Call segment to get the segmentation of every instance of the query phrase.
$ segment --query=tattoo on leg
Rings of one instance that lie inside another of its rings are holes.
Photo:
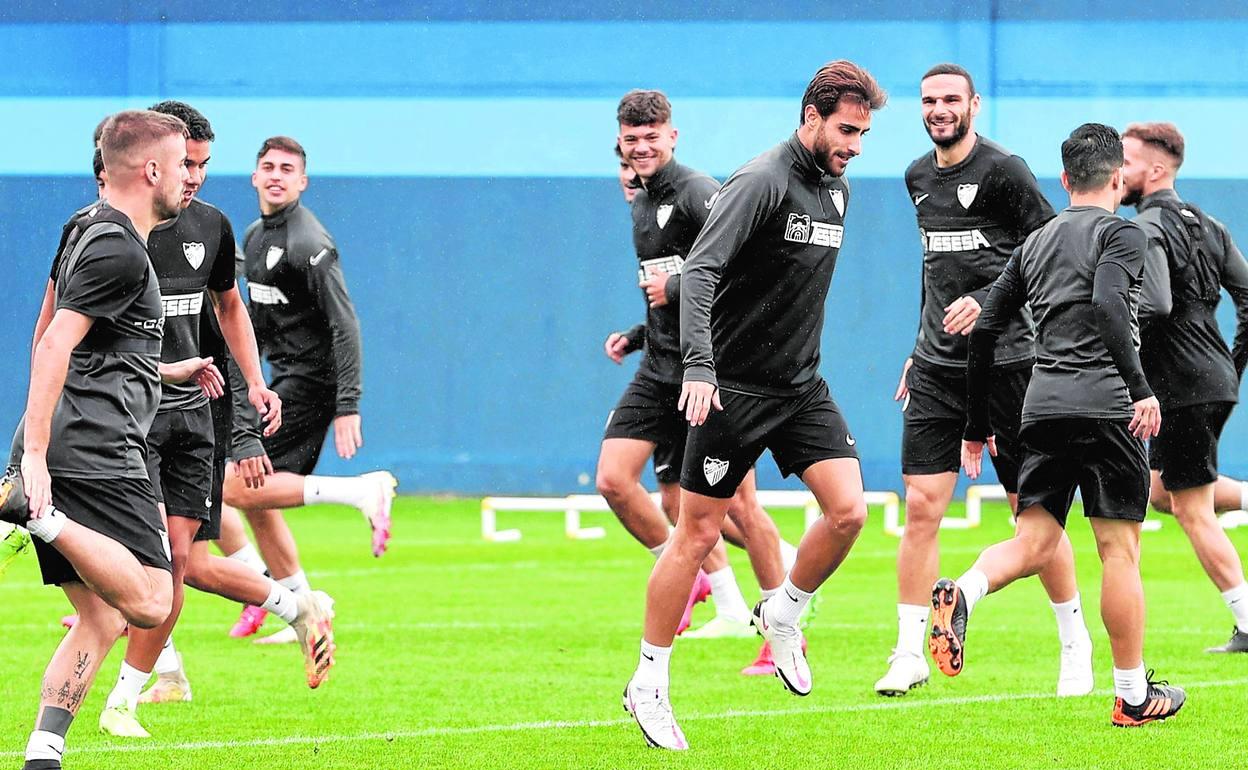
[[[41,683],[41,700],[51,700],[55,695],[55,690],[49,682],[45,675]]]
[[[70,694],[70,683],[67,679],[57,692],[56,702],[63,705]]]
[[[89,654],[85,652],[76,652],[77,660],[74,670],[75,678],[82,679],[89,664]]]
[[[70,697],[67,705],[70,711],[75,713],[82,702],[87,688],[87,682],[80,682]]]

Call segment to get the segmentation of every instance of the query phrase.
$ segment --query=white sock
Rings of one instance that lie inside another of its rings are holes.
[[[1137,706],[1144,702],[1147,696],[1147,683],[1145,667],[1142,663],[1136,669],[1124,670],[1113,667],[1113,672],[1115,695],[1122,698],[1128,705]]]
[[[1090,642],[1090,637],[1085,623],[1081,605],[1081,597],[1077,592],[1073,599],[1062,603],[1050,603],[1057,620],[1060,644],[1064,647],[1077,643]]]
[[[1241,510],[1244,510],[1248,511],[1248,481],[1241,481]]]
[[[158,676],[176,673],[181,669],[181,665],[171,636],[166,642],[154,666],[154,671]]]
[[[667,541],[664,542],[654,547],[648,549],[652,554],[656,560],[661,556],[665,549],[667,545]]]
[[[783,568],[787,574],[791,570],[797,559],[797,547],[780,538],[779,545],[781,555]]]
[[[240,562],[259,574],[265,574],[267,569],[260,555],[254,545],[249,542],[242,548],[226,557]]]
[[[761,600],[765,602],[775,595],[775,594],[780,588],[764,589],[760,587],[760,594]]]
[[[927,624],[930,608],[926,605],[917,605],[897,603],[898,621],[898,634],[895,652],[899,654],[909,654],[923,658],[927,634]]]
[[[798,619],[813,595],[813,592],[806,592],[796,587],[787,575],[780,590],[768,600],[765,610],[768,618],[773,625],[795,625]]]
[[[143,687],[151,676],[151,672],[143,672],[131,666],[123,660],[116,685],[107,697],[106,708],[111,708],[127,704],[134,706]]]
[[[276,582],[289,589],[297,594],[311,592],[310,584],[304,571],[301,570],[287,577],[279,579]]]
[[[632,680],[635,685],[643,687],[664,688],[669,687],[669,663],[672,648],[653,645],[643,639],[640,648],[640,654],[638,666]]]
[[[34,537],[46,543],[52,543],[61,532],[68,520],[63,513],[53,507],[50,512],[41,518],[29,520],[25,525],[26,530]]]
[[[1236,587],[1221,593],[1222,597],[1233,614],[1239,631],[1248,633],[1248,581]]]
[[[740,588],[730,565],[714,572],[707,573],[712,589],[711,595],[716,609],[717,616],[723,616],[739,622],[749,622],[750,612]]]
[[[955,581],[966,599],[968,617],[977,602],[989,593],[988,579],[984,573],[973,567]]]
[[[278,616],[288,623],[293,623],[297,616],[298,610],[296,592],[282,583],[271,581],[269,596],[261,606],[265,610]]]
[[[32,732],[29,738],[25,754],[25,761],[49,760],[62,761],[65,745],[65,737],[52,732],[37,729]]]
[[[306,476],[304,487],[304,504],[323,503],[335,503],[361,507],[367,505],[370,494],[375,488],[375,481],[354,476],[348,477]]]

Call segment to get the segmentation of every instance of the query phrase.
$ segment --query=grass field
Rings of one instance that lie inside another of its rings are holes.
[[[225,637],[238,608],[218,598],[192,594],[175,637],[194,686],[194,703],[143,707],[139,715],[155,738],[129,743],[96,734],[96,720],[120,662],[120,645],[106,663],[70,734],[66,768],[179,768],[248,769],[505,767],[510,768],[1106,768],[1241,768],[1248,739],[1248,658],[1206,655],[1203,647],[1226,640],[1230,617],[1174,522],[1144,536],[1143,562],[1149,610],[1147,660],[1162,676],[1189,688],[1189,703],[1176,719],[1137,730],[1112,729],[1108,645],[1097,618],[1099,569],[1086,521],[1072,516],[1080,580],[1096,646],[1097,694],[1077,699],[1052,698],[1059,652],[1051,610],[1034,579],[982,602],[970,627],[966,673],[952,681],[935,674],[930,685],[900,700],[882,700],[871,691],[895,637],[894,539],[883,535],[877,513],[841,571],[829,581],[809,636],[816,689],[807,699],[790,696],[775,679],[746,679],[737,673],[758,649],[754,640],[678,641],[673,658],[673,702],[693,750],[681,756],[649,751],[620,706],[619,694],[636,661],[645,583],[652,559],[604,515],[608,536],[596,542],[568,542],[554,514],[504,514],[507,527],[519,522],[526,534],[519,543],[493,544],[479,540],[476,502],[404,498],[396,507],[396,536],[381,561],[368,556],[366,529],[354,511],[330,507],[311,508],[291,516],[313,584],[337,598],[338,667],[321,691],[306,690],[296,648],[263,648]],[[0,583],[0,736],[0,765],[19,767],[42,669],[61,634],[57,621],[68,606],[57,590],[38,587],[35,560],[23,557]],[[1005,510],[990,506],[980,530],[944,532],[943,570],[958,574],[984,545],[1008,535]],[[749,600],[758,594],[743,553],[732,558]],[[790,540],[800,536],[800,513],[781,510],[776,517]],[[1231,533],[1243,551],[1248,531]]]

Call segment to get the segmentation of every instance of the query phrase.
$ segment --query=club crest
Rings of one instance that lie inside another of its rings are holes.
[[[845,209],[845,203],[843,191],[837,189],[829,190],[830,197],[839,215],[843,217]]]
[[[193,270],[198,270],[202,264],[205,258],[205,247],[203,243],[197,242],[188,243],[184,242],[182,245],[184,255],[191,266]]]
[[[272,270],[280,260],[284,253],[282,248],[275,246],[271,246],[266,253],[265,258],[266,267],[270,270]]]
[[[658,226],[662,229],[664,228],[669,220],[675,206],[671,204],[665,204],[657,207],[656,212],[656,219]]]
[[[704,460],[703,468],[705,477],[710,485],[714,486],[722,480],[728,471],[729,465],[729,461],[716,459],[708,456]]]
[[[959,184],[956,192],[958,200],[965,209],[969,209],[977,194],[979,186],[977,182],[972,184]]]

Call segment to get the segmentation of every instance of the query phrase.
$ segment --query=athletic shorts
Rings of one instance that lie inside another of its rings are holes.
[[[1162,484],[1167,491],[1179,491],[1214,483],[1218,477],[1218,445],[1221,433],[1234,407],[1233,403],[1220,402],[1188,406],[1163,413],[1160,434],[1149,443],[1149,460],[1151,469],[1160,471]]]
[[[603,439],[621,438],[648,441],[657,445],[653,454],[654,470],[659,483],[677,483],[680,479],[688,432],[688,425],[683,412],[676,410],[682,388],[680,384],[664,383],[638,374],[631,382],[608,417]]]
[[[145,566],[171,571],[172,567],[167,536],[156,502],[152,486],[148,479],[137,478],[85,479],[53,476],[51,487],[53,505],[69,519],[121,543]],[[48,586],[82,581],[67,559],[54,548],[35,538],[34,543],[44,582]]]
[[[333,396],[313,399],[289,397],[278,388],[274,388],[282,399],[282,425],[272,436],[262,437],[263,446],[276,471],[284,471],[306,476],[312,473],[317,463],[329,429],[336,415],[336,404]]]
[[[223,485],[225,476],[226,462],[226,457],[214,457],[213,461],[211,495],[211,505],[208,512],[208,518],[203,521],[195,536],[193,541],[212,541],[220,538]]]
[[[741,482],[765,449],[770,449],[783,476],[801,475],[812,465],[826,459],[857,458],[856,443],[839,409],[831,397],[826,382],[822,380],[801,395],[790,397],[771,397],[719,390],[723,411],[712,410],[703,426],[690,427],[681,478],[681,488],[699,494],[723,499],[732,497]]]
[[[149,475],[157,501],[164,503],[166,515],[199,520],[205,522],[209,521],[214,495],[213,490],[214,432],[210,408],[206,404],[197,408],[157,413],[147,439],[147,461]]]
[[[961,442],[967,420],[966,385],[966,369],[932,365],[915,358],[907,376],[909,395],[903,404],[902,469],[906,475],[925,475],[960,471]],[[1032,362],[1022,364],[993,367],[991,374],[990,420],[995,434],[998,455],[991,458],[999,480],[1008,492],[1017,492],[1020,451],[1018,439],[1023,403],[1032,371]]]
[[[1054,418],[1024,424],[1020,433],[1023,455],[1019,479],[1019,511],[1040,504],[1064,526],[1077,489],[1081,493],[1085,516],[1092,518],[1116,519],[1139,522],[1144,520],[1149,497],[1150,480],[1144,442],[1130,434],[1127,420],[1104,420],[1084,418]]]

